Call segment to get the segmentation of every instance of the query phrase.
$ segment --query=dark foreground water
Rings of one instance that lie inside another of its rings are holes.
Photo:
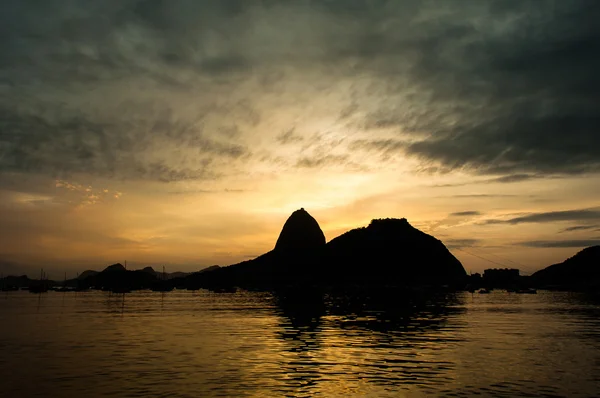
[[[517,295],[498,291],[488,295],[460,294],[430,301],[412,312],[395,311],[391,302],[379,309],[338,300],[287,302],[265,294],[249,293],[221,294],[206,292],[173,291],[169,293],[138,292],[120,296],[103,292],[31,294],[27,292],[0,293],[0,397],[93,397],[316,396],[506,396],[548,396],[587,397],[600,396],[600,305],[582,295],[563,293],[541,292],[536,295]]]

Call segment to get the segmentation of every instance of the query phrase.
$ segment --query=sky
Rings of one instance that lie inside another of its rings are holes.
[[[404,217],[414,226],[442,240],[470,273],[498,267],[514,267],[526,274],[571,256],[583,248],[600,243],[600,2],[594,0],[408,1],[362,0],[2,0],[0,6],[0,272],[38,275],[40,266],[56,277],[127,260],[129,268],[166,265],[168,271],[194,271],[214,264],[229,265],[271,250],[288,215],[302,207],[317,219],[328,241],[352,228],[368,225],[371,218]]]

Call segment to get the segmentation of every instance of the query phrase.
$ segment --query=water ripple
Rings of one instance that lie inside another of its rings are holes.
[[[25,292],[8,293],[0,308],[0,371],[2,375],[0,396],[53,397],[90,396],[130,397],[263,396],[442,396],[465,397],[476,395],[505,397],[520,396],[595,396],[600,382],[600,308],[597,301],[581,295],[545,292],[528,296],[496,292],[483,296],[461,294],[417,302],[378,302],[372,298],[323,296],[299,300],[259,293],[216,294],[204,291],[175,291],[166,294],[143,292],[120,295],[99,292],[33,295]]]

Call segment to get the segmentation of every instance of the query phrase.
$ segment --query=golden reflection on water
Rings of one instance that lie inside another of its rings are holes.
[[[467,396],[478,394],[500,396],[594,396],[600,383],[600,306],[581,295],[543,292],[537,295],[520,295],[497,292],[487,295],[456,294],[413,302],[404,297],[385,296],[384,301],[366,297],[307,295],[288,297],[257,293],[216,294],[208,292],[173,291],[169,293],[139,292],[118,295],[103,292],[30,294],[26,292],[10,292],[0,302],[0,371],[3,375],[0,396],[246,396]]]

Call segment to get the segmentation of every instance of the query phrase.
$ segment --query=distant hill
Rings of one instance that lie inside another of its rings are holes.
[[[167,271],[166,276],[166,278],[169,279],[180,278],[185,277],[191,274],[190,272],[178,272],[168,273]],[[162,273],[159,274],[162,275]]]
[[[132,290],[151,288],[158,281],[163,279],[163,273],[155,271],[152,267],[149,266],[139,270],[127,270],[120,262],[109,266],[100,272],[91,270],[84,271],[76,278],[67,281],[66,285],[72,287],[87,288],[92,287],[108,289],[123,288],[128,288]],[[174,279],[184,278],[191,274],[186,272],[175,272],[171,273],[165,273],[166,279],[170,281]]]
[[[126,268],[121,264],[119,263],[108,266],[101,272],[122,272],[126,271]]]
[[[595,287],[600,287],[600,245],[586,248],[579,252],[575,255],[561,263],[551,265],[541,270],[534,273],[531,277],[534,282],[539,286],[543,286],[570,289],[585,289]]]
[[[210,266],[200,270],[199,273],[214,271],[215,270],[221,268],[219,265],[214,265]]]
[[[303,209],[294,212],[285,223],[274,250],[264,254],[254,259],[201,274],[197,273],[188,278],[188,283],[206,286],[225,286],[232,285],[251,288],[268,289],[291,285],[362,286],[372,286],[393,285],[398,286],[433,285],[464,283],[466,273],[462,265],[447,249],[442,242],[412,227],[406,219],[389,219],[373,220],[369,226],[349,231],[327,243],[317,221]]]
[[[125,288],[133,290],[150,288],[158,279],[155,274],[150,273],[146,270],[126,270],[124,266],[119,263],[106,267],[103,271],[90,275],[84,279],[77,280],[77,287],[84,288],[88,288],[93,287],[101,289],[121,289]]]
[[[140,271],[148,273],[155,275],[158,273],[151,267],[149,266],[144,268]]]
[[[90,276],[96,275],[98,272],[99,271],[87,270],[78,275],[78,276],[76,279],[80,280],[85,279]]]
[[[0,288],[15,287],[19,288],[24,287],[39,286],[42,282],[38,279],[31,279],[25,275],[20,276],[7,276],[3,278],[0,278]],[[56,286],[58,282],[51,280],[44,280],[43,283],[49,287]]]

